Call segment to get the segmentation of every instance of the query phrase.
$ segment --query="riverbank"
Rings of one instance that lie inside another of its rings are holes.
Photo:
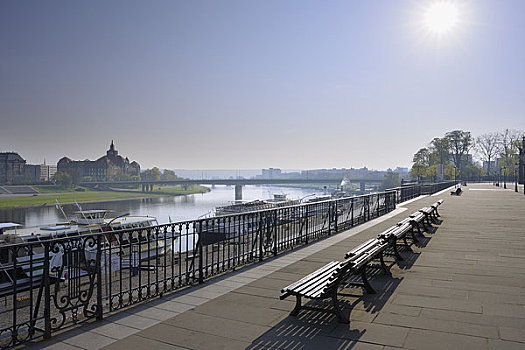
[[[62,204],[72,204],[76,202],[91,203],[125,200],[130,200],[171,196],[179,196],[209,192],[208,188],[201,186],[191,186],[187,188],[176,188],[180,186],[166,186],[151,192],[142,192],[138,190],[124,190],[94,191],[88,190],[81,192],[65,192],[43,193],[28,195],[16,195],[8,196],[4,195],[0,196],[0,208],[4,209],[15,208],[28,208],[37,207],[54,206],[57,201]]]

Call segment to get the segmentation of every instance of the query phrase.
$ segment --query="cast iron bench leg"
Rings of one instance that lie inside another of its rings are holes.
[[[369,282],[367,278],[365,268],[366,270],[366,265],[359,270],[361,270],[360,272],[363,283],[363,285],[367,293],[372,294],[376,294],[376,292]]]
[[[403,238],[404,244],[407,249],[407,250],[411,250],[410,245],[408,244],[406,235],[407,234],[403,235]]]
[[[383,270],[385,273],[386,274],[391,274],[391,272],[388,268],[384,261],[384,256],[382,251],[380,257],[380,262]]]
[[[413,223],[412,229],[415,226],[417,229],[419,235],[423,237],[424,237],[423,231],[421,230],[420,225],[419,223],[415,223],[414,225]]]
[[[395,257],[399,260],[402,261],[404,260],[402,256],[400,255],[398,250],[397,247],[397,240],[398,239],[394,240],[393,245],[393,249]]]
[[[411,230],[410,230],[413,242],[416,242],[414,243],[419,244],[419,240],[416,237],[413,227],[412,226]]]
[[[295,308],[291,311],[290,315],[292,316],[296,316],[298,315],[301,308],[301,297],[300,295],[296,295],[296,303]]]
[[[348,319],[344,317],[342,312],[340,308],[339,307],[337,297],[337,289],[335,288],[333,293],[332,294],[332,298],[331,296],[334,312],[340,323],[349,324],[350,322],[348,317]]]

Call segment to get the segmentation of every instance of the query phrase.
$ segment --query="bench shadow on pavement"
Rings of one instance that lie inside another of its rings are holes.
[[[403,278],[394,278],[384,275],[374,276],[372,280],[374,288],[377,290],[377,294],[363,294],[360,288],[347,288],[342,290],[343,296],[339,296],[339,305],[343,310],[343,314],[350,317],[350,325],[338,323],[337,318],[334,314],[330,301],[310,301],[306,305],[322,309],[325,311],[302,309],[297,317],[288,317],[254,341],[248,349],[349,349],[353,348],[359,339],[367,332],[366,327],[362,327],[364,322],[370,322],[377,312],[381,310]],[[359,327],[353,324],[359,321]]]
[[[377,294],[366,294],[362,288],[346,288],[340,291],[339,302],[344,315],[350,317],[350,324],[342,324],[338,322],[329,300],[318,301],[313,299],[304,305],[322,309],[325,311],[302,309],[297,317],[289,316],[254,341],[247,349],[321,349],[325,348],[344,349],[352,349],[367,332],[367,326],[383,308],[395,291],[403,279],[404,270],[409,270],[415,263],[422,253],[411,249],[403,248],[399,250],[404,260],[397,262],[391,254],[385,255],[385,262],[390,270],[390,274],[383,271],[375,266],[369,270],[370,281]],[[418,237],[419,243],[415,245],[416,249],[424,248],[430,241],[439,226],[434,226],[426,230],[425,237]],[[434,224],[440,225],[440,221]]]

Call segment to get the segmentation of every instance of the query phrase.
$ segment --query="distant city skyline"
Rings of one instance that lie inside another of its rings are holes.
[[[506,129],[525,129],[525,45],[524,1],[512,0],[447,1],[457,9],[457,19],[451,28],[440,30],[441,22],[428,18],[428,9],[440,0],[358,2],[338,0],[328,3],[320,1],[161,1],[139,2],[125,0],[76,2],[58,0],[26,2],[10,0],[0,2],[0,152],[16,151],[31,164],[55,164],[64,155],[74,160],[97,159],[105,153],[112,139],[120,153],[141,164],[141,168],[182,169],[259,169],[272,167],[286,169],[363,168],[379,170],[411,166],[412,155],[434,138],[456,129],[472,131],[473,136]]]

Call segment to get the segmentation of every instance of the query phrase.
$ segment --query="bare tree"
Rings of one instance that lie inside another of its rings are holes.
[[[449,140],[450,145],[450,149],[453,157],[453,161],[455,165],[461,173],[462,165],[464,160],[464,156],[468,154],[469,151],[473,144],[471,134],[469,131],[456,130],[446,133],[445,137]]]
[[[475,149],[481,160],[487,162],[487,175],[491,175],[491,164],[494,160],[500,151],[500,141],[498,133],[486,133],[488,134],[483,134],[477,137],[475,143]]]
[[[514,153],[513,150],[514,146],[519,139],[523,136],[523,132],[518,130],[510,129],[506,129],[502,132],[498,133],[500,145],[501,145],[501,149],[503,156],[507,156],[510,154]]]
[[[505,167],[511,171],[515,166],[516,161],[517,163],[519,150],[518,148],[520,139],[525,135],[523,131],[512,129],[507,129],[502,132],[498,133],[499,140],[500,146],[500,166]]]

